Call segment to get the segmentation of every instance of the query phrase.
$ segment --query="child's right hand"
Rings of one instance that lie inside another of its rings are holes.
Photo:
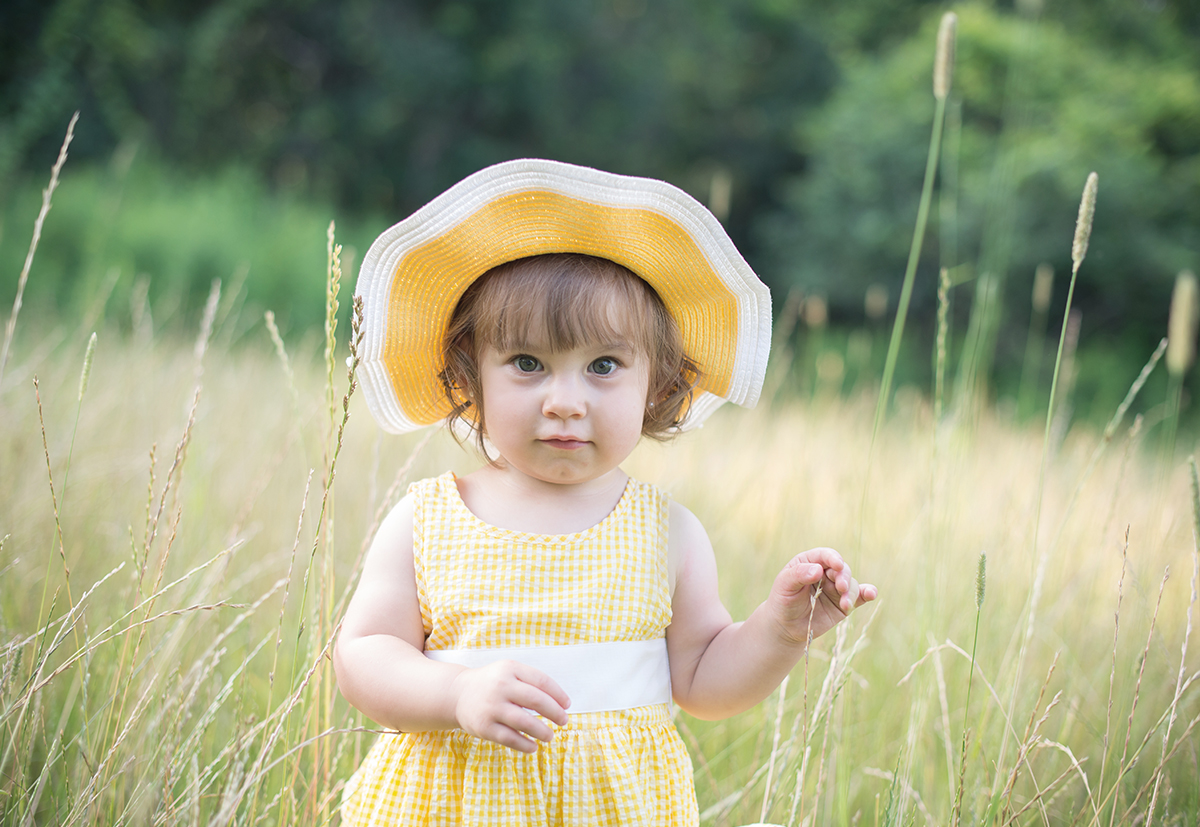
[[[570,700],[558,684],[541,671],[511,660],[504,660],[483,667],[465,670],[455,677],[452,686],[455,718],[462,729],[472,735],[506,746],[523,753],[534,753],[538,748],[535,739],[549,743],[553,737],[552,729],[533,713],[538,714],[560,726],[566,726]]]

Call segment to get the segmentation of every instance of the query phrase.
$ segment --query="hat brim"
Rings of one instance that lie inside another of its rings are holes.
[[[378,237],[363,259],[355,293],[363,298],[365,331],[360,369],[364,394],[373,415],[386,431],[401,433],[445,420],[451,410],[439,380],[444,333],[457,303],[470,284],[496,265],[530,256],[555,253],[580,253],[609,259],[631,270],[654,288],[680,327],[685,351],[698,365],[702,376],[681,427],[694,427],[726,400],[749,407],[757,402],[765,375],[771,335],[771,294],[734,247],[718,220],[696,200],[671,184],[545,160],[516,160],[489,167],[469,177]]]

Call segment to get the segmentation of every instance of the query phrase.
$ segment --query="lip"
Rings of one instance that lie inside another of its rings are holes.
[[[553,448],[564,450],[577,450],[582,448],[589,444],[586,440],[582,440],[571,436],[554,436],[538,440],[543,444]]]

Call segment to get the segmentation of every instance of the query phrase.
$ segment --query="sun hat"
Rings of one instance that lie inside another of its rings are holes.
[[[758,400],[765,375],[771,335],[770,293],[741,256],[717,219],[699,202],[675,186],[658,180],[620,175],[554,161],[526,159],[499,163],[469,176],[379,236],[363,258],[355,292],[363,300],[364,322],[360,372],[364,396],[376,421],[388,432],[403,433],[443,421],[451,411],[441,383],[443,336],[459,299],[472,282],[499,264],[539,254],[578,253],[609,259],[631,270],[654,288],[679,326],[686,354],[700,367],[701,376],[681,427],[695,427],[726,400],[751,408]]]

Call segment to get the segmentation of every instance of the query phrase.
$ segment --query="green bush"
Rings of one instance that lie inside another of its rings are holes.
[[[958,54],[952,94],[962,105],[962,132],[946,127],[941,184],[946,183],[957,144],[958,220],[955,226],[939,227],[936,202],[920,268],[913,308],[929,313],[934,309],[937,267],[967,264],[960,273],[990,272],[1006,279],[1009,304],[1025,317],[1034,269],[1039,262],[1050,261],[1060,275],[1055,295],[1061,307],[1077,207],[1087,172],[1099,172],[1100,188],[1091,246],[1076,298],[1084,313],[1084,331],[1122,329],[1152,344],[1164,331],[1171,282],[1180,268],[1197,266],[1200,232],[1200,78],[1193,61],[1109,48],[1053,21],[1034,22],[977,5],[959,7]],[[760,238],[780,279],[827,294],[834,305],[860,307],[864,290],[872,282],[888,283],[896,296],[911,240],[934,107],[931,78],[937,16],[932,14],[922,31],[878,59],[859,59],[821,113],[797,127],[797,147],[812,156],[809,172],[786,183],[786,209],[760,221]],[[957,234],[958,261],[938,243],[943,231]],[[1006,326],[1020,337],[1023,324]]]
[[[232,166],[211,177],[191,178],[151,159],[138,159],[121,171],[119,162],[109,166],[66,163],[30,274],[24,301],[34,310],[81,312],[105,294],[114,276],[116,280],[104,312],[124,324],[129,318],[129,299],[141,280],[159,322],[159,313],[192,312],[203,303],[213,279],[221,278],[227,290],[242,282],[248,309],[273,309],[284,327],[300,328],[321,323],[327,261],[326,232],[335,211],[323,205],[270,194],[253,174]],[[3,214],[3,236],[0,240],[0,294],[12,301],[46,182],[30,178],[11,195]],[[343,259],[346,286],[353,287],[356,263],[385,222],[379,218],[338,222],[336,237],[345,248]]]

